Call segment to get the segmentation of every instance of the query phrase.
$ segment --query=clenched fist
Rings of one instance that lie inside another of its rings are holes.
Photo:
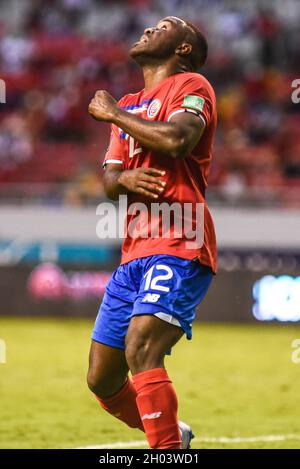
[[[102,121],[111,122],[115,114],[118,109],[117,102],[106,90],[100,90],[96,92],[94,97],[89,104],[88,111],[91,116],[97,120]]]

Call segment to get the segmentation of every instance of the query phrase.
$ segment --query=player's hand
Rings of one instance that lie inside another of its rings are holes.
[[[154,168],[148,168],[141,167],[131,170],[126,170],[121,172],[118,178],[118,182],[129,191],[132,192],[144,195],[145,196],[156,199],[163,191],[166,185],[166,182],[158,178],[164,175],[165,171],[158,170]]]
[[[97,120],[102,121],[111,122],[115,113],[118,109],[117,102],[106,90],[100,90],[96,92],[94,97],[89,104],[88,111],[91,116]]]

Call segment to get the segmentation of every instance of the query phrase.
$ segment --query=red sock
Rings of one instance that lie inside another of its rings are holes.
[[[181,448],[181,441],[177,417],[178,403],[176,393],[165,369],[163,367],[154,369],[139,373],[133,376],[133,380],[137,395],[137,404],[141,418],[149,444],[151,448],[168,449],[177,449]]]
[[[112,415],[125,423],[130,427],[134,428],[138,428],[144,432],[144,428],[140,417],[136,403],[136,391],[131,380],[128,378],[122,389],[112,396],[108,398],[103,399],[97,396],[96,397],[99,402],[104,409]]]

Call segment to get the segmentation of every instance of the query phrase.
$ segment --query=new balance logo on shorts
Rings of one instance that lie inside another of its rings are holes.
[[[147,419],[151,420],[152,419],[156,419],[160,417],[162,413],[163,412],[157,412],[150,414],[144,414],[146,415],[142,416],[142,420],[146,420]]]
[[[142,302],[148,302],[153,303],[157,302],[160,297],[160,294],[157,294],[147,293],[143,299]]]

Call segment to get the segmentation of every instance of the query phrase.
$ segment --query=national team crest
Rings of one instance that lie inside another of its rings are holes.
[[[161,101],[158,99],[154,99],[149,105],[147,112],[147,116],[150,118],[154,118],[158,113],[161,107]]]

